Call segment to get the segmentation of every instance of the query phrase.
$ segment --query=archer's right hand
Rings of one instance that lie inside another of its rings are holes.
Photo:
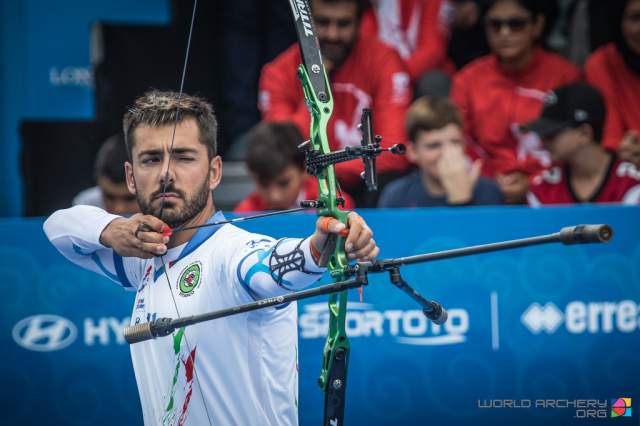
[[[119,255],[123,257],[137,257],[146,259],[166,253],[169,240],[169,236],[163,235],[162,230],[168,228],[164,222],[154,216],[139,214],[134,215],[129,218],[119,218],[114,220],[107,225],[102,232],[100,238],[100,243],[107,247],[111,248]]]

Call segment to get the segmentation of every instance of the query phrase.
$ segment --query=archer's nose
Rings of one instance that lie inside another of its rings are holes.
[[[174,173],[172,165],[171,166],[167,160],[163,165],[160,172],[158,176],[158,180],[163,186],[167,180],[169,184],[175,181],[175,173]]]

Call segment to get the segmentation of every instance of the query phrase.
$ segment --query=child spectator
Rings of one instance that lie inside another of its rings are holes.
[[[125,163],[129,160],[123,134],[116,134],[107,139],[99,149],[94,166],[94,175],[97,185],[82,191],[73,198],[72,205],[89,205],[101,208],[112,214],[123,215],[131,215],[141,212],[136,197],[129,191],[126,180]]]
[[[527,196],[528,203],[533,206],[553,204],[568,204],[594,202],[613,202],[625,204],[640,204],[640,173],[633,164],[617,159],[615,154],[605,149],[601,144],[605,119],[605,106],[603,98],[596,89],[585,83],[571,83],[549,93],[539,118],[525,125],[526,129],[539,134],[549,152],[554,165],[534,178]]]
[[[620,157],[633,163],[640,169],[640,0],[616,0],[607,4],[612,16],[611,28],[614,35],[614,42],[601,47],[588,58],[585,68],[587,80],[601,91],[604,97],[607,110],[602,146],[617,152]]]
[[[452,98],[461,110],[465,123],[465,133],[473,140],[468,149],[470,156],[484,158],[483,174],[496,178],[508,204],[524,203],[529,176],[536,173],[549,164],[548,156],[537,135],[520,132],[520,124],[535,118],[539,111],[546,92],[561,85],[581,79],[582,74],[579,68],[557,55],[542,49],[538,43],[544,27],[545,18],[536,0],[491,0],[484,19],[488,41],[493,53],[472,62],[454,75],[452,86]]]
[[[303,142],[303,138],[296,126],[291,122],[262,122],[257,125],[247,134],[245,159],[249,170],[257,189],[251,193],[235,207],[234,213],[257,212],[275,210],[283,210],[300,207],[300,201],[307,200],[316,200],[318,195],[318,184],[316,178],[306,173],[305,153],[298,150],[298,145]],[[345,209],[352,209],[356,206],[350,196],[342,192],[345,202]]]
[[[383,190],[378,203],[378,207],[428,207],[503,204],[502,195],[495,183],[487,178],[479,176],[483,161],[478,159],[470,167],[464,152],[463,124],[460,112],[449,98],[423,97],[415,101],[409,109],[406,119],[406,128],[409,138],[407,153],[408,159],[419,166],[418,171],[389,183]]]

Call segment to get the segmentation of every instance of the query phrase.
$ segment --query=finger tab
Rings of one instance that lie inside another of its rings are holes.
[[[145,222],[140,222],[134,234],[136,238],[139,238],[138,235],[139,232],[148,232],[152,230],[150,226]]]

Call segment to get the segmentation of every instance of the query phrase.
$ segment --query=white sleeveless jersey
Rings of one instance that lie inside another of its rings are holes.
[[[175,331],[172,335],[130,345],[146,425],[204,425],[209,424],[236,425],[297,425],[298,383],[297,339],[297,308],[295,302],[284,306],[272,307],[197,324]],[[72,261],[114,279],[126,288],[137,292],[131,321],[133,325],[165,317],[174,319],[233,307],[260,299],[288,293],[313,283],[324,270],[317,267],[310,256],[308,240],[286,239],[278,242],[269,237],[249,233],[231,225],[201,228],[186,245],[173,249],[162,258],[151,259],[123,258],[98,243],[101,230],[115,217],[93,207],[81,206],[54,213],[45,224],[45,231],[56,247]],[[98,229],[85,236],[92,224],[99,224]],[[219,212],[209,222],[225,220]],[[290,267],[293,258],[295,269]]]

